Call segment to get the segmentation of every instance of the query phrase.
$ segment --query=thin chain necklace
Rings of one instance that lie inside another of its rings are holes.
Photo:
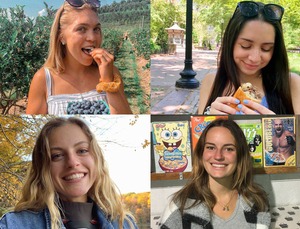
[[[223,204],[219,201],[216,202],[219,203],[220,206],[223,207],[223,211],[229,211],[229,204],[233,198],[233,197],[235,193],[235,191],[233,191],[231,197],[229,201],[226,205]]]

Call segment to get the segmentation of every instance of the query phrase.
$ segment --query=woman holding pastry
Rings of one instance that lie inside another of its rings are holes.
[[[36,72],[31,82],[28,99],[27,114],[53,114],[57,115],[66,114],[126,114],[131,112],[128,102],[125,96],[123,82],[119,71],[114,65],[114,56],[109,53],[104,49],[100,48],[102,40],[101,25],[98,19],[97,9],[100,5],[99,0],[91,0],[83,1],[67,0],[58,10],[51,28],[49,54],[43,68]]]
[[[268,210],[269,206],[267,195],[259,186],[252,181],[252,161],[246,139],[241,129],[234,121],[230,120],[217,119],[209,124],[204,130],[195,148],[193,155],[193,162],[191,175],[185,186],[176,193],[175,193],[171,202],[166,208],[161,221],[161,229],[171,229],[212,228],[216,229],[231,228],[257,228],[266,229],[270,228],[271,220],[271,216]]]
[[[284,12],[284,8],[275,4],[264,4],[259,2],[247,1],[243,1],[238,4],[234,13],[228,24],[224,34],[222,46],[220,50],[220,59],[217,73],[209,73],[203,78],[200,94],[199,108],[198,113],[203,114],[293,114],[300,114],[300,104],[296,102],[300,100],[300,77],[296,74],[289,72],[289,68],[288,59],[283,36],[281,21]],[[239,87],[250,88],[250,93],[247,95],[238,91]],[[252,99],[249,94],[255,95],[256,99]]]

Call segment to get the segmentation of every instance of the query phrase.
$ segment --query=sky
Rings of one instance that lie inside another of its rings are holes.
[[[145,140],[150,142],[150,115],[141,115],[137,116],[133,115],[124,115],[102,116],[98,116],[86,116],[84,119],[88,124],[93,133],[95,134],[99,144],[104,153],[105,160],[107,161],[111,178],[116,183],[122,194],[133,192],[137,193],[150,192],[150,144],[144,148]]]
[[[30,17],[36,17],[40,14],[37,13],[44,11],[42,10],[45,9],[45,6],[43,2],[46,2],[50,8],[52,5],[54,9],[57,9],[63,4],[64,0],[0,0],[0,7],[3,8],[15,7],[17,5],[21,6],[25,6],[24,8],[25,14],[29,16]],[[110,4],[114,1],[112,0],[100,0],[101,4],[101,6],[106,4]],[[120,0],[115,0],[116,2],[120,2]]]

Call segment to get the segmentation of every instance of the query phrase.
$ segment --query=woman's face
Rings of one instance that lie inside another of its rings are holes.
[[[237,71],[240,77],[255,76],[259,75],[262,69],[268,64],[272,57],[274,49],[275,39],[275,30],[273,26],[267,22],[257,21],[252,20],[245,23],[244,27],[238,36],[236,41],[234,45],[233,53],[233,57],[237,68]]]
[[[76,202],[87,202],[87,193],[94,183],[96,175],[95,160],[90,151],[90,141],[81,128],[73,124],[69,124],[58,128],[57,128],[52,131],[49,137],[49,143],[51,154],[51,161],[50,165],[51,171],[51,175],[55,189],[58,193],[61,199],[65,201]]]
[[[70,11],[67,19],[69,19],[70,23],[62,28],[61,39],[65,44],[66,48],[66,58],[70,59],[70,61],[81,63],[83,65],[88,66],[92,64],[93,60],[91,56],[87,51],[92,48],[96,48],[100,47],[101,41],[101,26],[97,15],[94,11],[89,9],[86,9],[81,11]]]
[[[205,169],[209,175],[210,178],[217,179],[232,179],[233,174],[236,169],[237,163],[237,156],[235,138],[227,128],[223,127],[213,127],[208,131],[206,136],[204,149],[203,156],[203,162]]]

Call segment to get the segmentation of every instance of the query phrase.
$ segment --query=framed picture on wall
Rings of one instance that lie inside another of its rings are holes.
[[[277,117],[273,118],[262,118],[263,128],[263,136],[264,158],[264,167],[277,166],[296,166],[296,144],[295,121],[295,117]]]
[[[192,163],[191,158],[191,148],[189,126],[189,121],[174,121],[172,122],[153,122],[152,125],[153,144],[155,165],[155,173],[180,172],[190,172]]]

